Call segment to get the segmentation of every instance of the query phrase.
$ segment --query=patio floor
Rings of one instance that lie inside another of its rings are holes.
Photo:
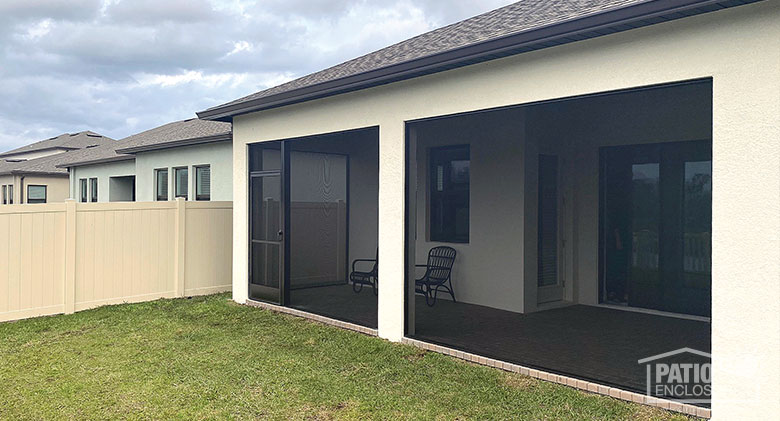
[[[423,298],[418,296],[416,304],[416,332],[414,338],[518,364],[639,392],[645,392],[645,368],[636,363],[640,359],[680,348],[687,347],[710,353],[711,349],[711,325],[706,322],[582,305],[577,305],[527,314],[516,313],[483,306],[441,300],[432,308],[426,306]],[[376,327],[376,298],[368,289],[356,295],[348,285],[291,291],[292,307],[371,327]]]

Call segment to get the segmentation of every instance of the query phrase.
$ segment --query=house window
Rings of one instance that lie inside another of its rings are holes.
[[[211,183],[210,176],[210,166],[205,165],[203,166],[198,166],[194,167],[195,173],[195,188],[196,200],[201,201],[210,201],[210,187]]]
[[[79,180],[80,184],[80,202],[85,203],[87,202],[88,196],[88,180],[86,179],[81,179]]]
[[[435,148],[430,149],[430,203],[429,207],[430,229],[430,240],[434,241],[458,243],[469,243],[470,209],[470,149],[469,145],[452,146]]]
[[[47,199],[47,187],[44,185],[27,185],[27,204],[39,204],[46,203]]]
[[[14,202],[14,186],[12,185],[8,185],[8,204],[13,204]]]
[[[180,197],[186,200],[188,199],[188,167],[182,167],[180,168],[174,168],[175,197],[178,198]]]
[[[3,205],[7,204],[7,187],[8,186],[4,185],[2,187],[2,203]]]
[[[98,179],[96,178],[91,178],[90,181],[90,201],[93,202],[97,202],[98,200]]]
[[[168,169],[159,169],[155,171],[156,185],[156,201],[168,201]]]

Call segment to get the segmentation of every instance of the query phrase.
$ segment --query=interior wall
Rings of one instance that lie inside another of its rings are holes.
[[[290,155],[290,230],[289,235],[291,260],[290,265],[290,285],[291,289],[345,283],[347,279],[347,243],[348,223],[347,219],[348,161],[347,156],[341,154],[292,151]]]
[[[531,106],[508,111],[496,111],[434,120],[413,125],[417,135],[417,208],[416,263],[424,263],[429,249],[437,245],[449,245],[458,251],[452,282],[458,299],[465,302],[520,312],[531,312],[537,310],[538,154],[553,154],[559,156],[559,239],[559,276],[564,284],[564,301],[598,305],[599,177],[599,148],[606,146],[711,139],[711,83],[700,83]],[[428,151],[433,146],[471,144],[470,242],[466,244],[432,242],[428,240]]]
[[[565,244],[572,245],[563,252],[562,274],[566,282],[565,299],[583,304],[597,304],[599,300],[598,244],[599,236],[599,149],[606,146],[712,139],[712,83],[698,83],[688,85],[646,90],[616,95],[608,95],[529,107],[527,123],[528,147],[542,153],[559,153],[561,174],[561,191],[564,207],[562,233]],[[527,248],[526,261],[535,268],[536,258],[536,236],[528,234],[533,245]],[[535,214],[538,200],[534,187],[526,194],[527,209]],[[535,186],[535,158],[526,162],[529,186]],[[532,309],[536,302],[535,298],[525,303]],[[536,218],[529,214],[528,220],[535,224]]]
[[[375,258],[378,242],[378,201],[379,169],[378,134],[376,129],[368,129],[358,131],[342,133],[306,139],[302,139],[291,142],[293,152],[302,151],[348,155],[349,159],[349,199],[348,203],[349,213],[349,238],[348,261],[349,266],[356,259]],[[292,195],[297,194],[291,190]]]
[[[135,183],[134,177],[109,177],[109,202],[133,201],[133,195]]]
[[[525,124],[524,109],[491,112],[436,120],[413,124],[417,137],[417,205],[416,264],[425,264],[430,248],[440,245],[452,246],[458,252],[451,276],[457,301],[521,312],[523,308],[524,193],[523,150]],[[428,233],[429,151],[431,147],[470,144],[470,228],[469,243],[446,243],[430,241]],[[450,299],[446,293],[439,298]]]

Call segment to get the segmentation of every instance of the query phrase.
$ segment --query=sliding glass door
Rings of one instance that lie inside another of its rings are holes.
[[[602,149],[602,207],[601,240],[603,261],[601,281],[601,302],[697,315],[709,316],[711,312],[711,234],[712,180],[711,141],[697,141],[613,147]]]

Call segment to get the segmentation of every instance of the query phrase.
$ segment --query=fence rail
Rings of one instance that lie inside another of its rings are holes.
[[[74,201],[40,205],[7,205],[0,208],[0,322],[44,315],[73,312],[108,304],[205,294],[230,290],[232,271],[232,202],[187,202],[180,199],[173,202],[79,203]]]

